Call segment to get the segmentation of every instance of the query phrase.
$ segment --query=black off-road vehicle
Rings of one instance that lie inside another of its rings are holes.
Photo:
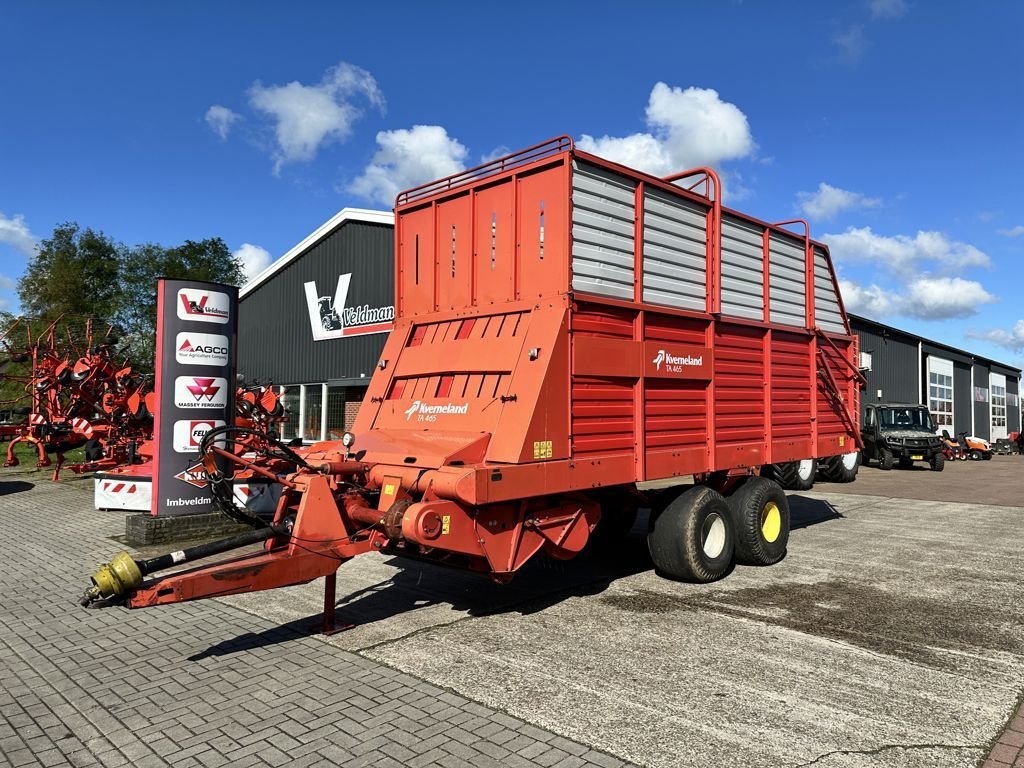
[[[933,471],[943,471],[945,458],[942,452],[942,440],[937,436],[935,425],[927,408],[923,405],[873,404],[867,406],[862,424],[863,452],[863,464],[875,459],[881,469],[890,470],[896,463],[902,468],[908,468],[916,461],[926,461]]]

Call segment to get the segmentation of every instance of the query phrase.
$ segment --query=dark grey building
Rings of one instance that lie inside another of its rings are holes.
[[[282,430],[284,437],[301,437],[307,440],[336,439],[351,425],[394,319],[394,229],[392,212],[345,208],[250,281],[240,290],[238,368],[246,380],[280,386],[290,418]]]
[[[868,381],[861,403],[892,402],[927,404],[937,425],[953,434],[964,432],[989,440],[1002,438],[1021,429],[1021,404],[1020,397],[1021,369],[960,349],[936,342],[860,316],[850,315],[851,327],[860,339],[861,367]]]

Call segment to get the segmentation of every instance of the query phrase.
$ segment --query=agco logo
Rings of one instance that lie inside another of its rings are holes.
[[[175,405],[179,408],[217,408],[226,406],[228,397],[227,382],[225,378],[219,377],[180,376],[175,379]]]
[[[450,403],[431,405],[417,400],[404,412],[409,422],[415,414],[417,421],[436,421],[437,415],[446,414],[465,415],[468,411],[469,404],[467,403],[460,405]]]
[[[207,291],[199,289],[180,289],[177,294],[178,298],[177,313],[179,319],[205,322],[224,323],[228,322],[230,314],[230,300],[227,294],[215,291]]]
[[[176,335],[176,359],[179,364],[200,365],[228,365],[229,359],[228,337],[222,335],[191,332],[183,332]]]
[[[685,366],[699,367],[703,365],[703,355],[695,357],[690,355],[684,356],[675,356],[662,349],[657,354],[653,360],[656,370],[661,370],[661,366],[664,365],[667,372],[682,372]]]

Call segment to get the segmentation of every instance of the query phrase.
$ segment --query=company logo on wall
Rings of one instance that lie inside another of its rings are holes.
[[[176,335],[175,353],[177,362],[182,364],[227,365],[229,361],[228,338],[222,335],[191,332],[183,332]]]
[[[433,405],[417,400],[404,412],[408,421],[415,415],[418,421],[435,421],[438,414],[445,415],[449,414],[462,415],[468,414],[469,402],[460,405],[453,403],[435,404]]]
[[[393,328],[395,306],[371,307],[367,304],[354,307],[347,307],[347,296],[352,275],[347,273],[339,276],[337,286],[333,297],[319,295],[315,281],[305,282],[304,289],[313,339],[318,341],[349,336],[388,332]]]
[[[209,419],[207,420],[179,420],[175,422],[173,430],[173,450],[180,453],[196,453],[203,438],[209,430],[226,425],[224,421],[220,420]]]
[[[222,377],[204,377],[180,376],[175,379],[174,397],[176,407],[185,409],[200,408],[221,408],[226,407],[229,393],[226,379]]]
[[[221,292],[196,289],[179,289],[178,294],[177,315],[179,319],[223,324],[228,322],[230,314],[230,300],[228,295]]]
[[[662,349],[658,351],[657,356],[651,361],[655,366],[656,370],[660,370],[663,363],[665,366],[665,370],[671,372],[681,372],[684,366],[703,366],[703,356],[699,356],[695,357],[691,355],[681,356],[676,356],[669,353]]]
[[[202,462],[197,462],[184,470],[174,475],[174,477],[196,488],[205,488],[208,484],[208,476],[205,468]],[[195,505],[209,503],[206,498],[201,500],[191,501],[186,503]]]

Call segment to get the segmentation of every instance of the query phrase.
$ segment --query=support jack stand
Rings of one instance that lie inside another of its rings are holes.
[[[335,620],[336,586],[336,573],[332,573],[325,578],[323,622],[318,626],[314,625],[313,629],[318,631],[321,635],[329,636],[353,628],[355,624],[347,624],[337,625]]]

